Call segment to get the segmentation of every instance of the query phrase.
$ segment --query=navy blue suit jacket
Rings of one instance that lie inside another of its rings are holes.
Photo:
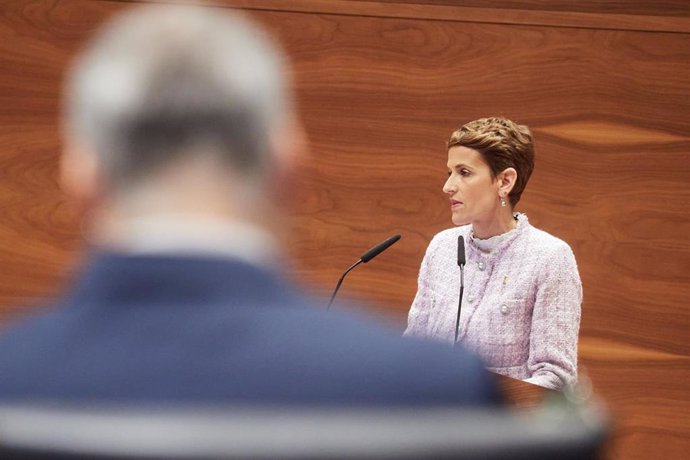
[[[353,312],[326,311],[309,300],[274,273],[237,260],[207,257],[138,256],[98,252],[86,266],[70,294],[47,313],[4,330],[0,336],[0,401],[96,401],[142,403],[193,403],[337,405],[476,405],[496,403],[497,396],[493,381],[477,358],[460,349],[408,339]]]

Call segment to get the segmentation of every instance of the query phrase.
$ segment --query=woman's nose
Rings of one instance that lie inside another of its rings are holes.
[[[449,177],[445,183],[442,188],[443,192],[447,194],[451,194],[455,193],[456,189],[452,182],[452,177]]]

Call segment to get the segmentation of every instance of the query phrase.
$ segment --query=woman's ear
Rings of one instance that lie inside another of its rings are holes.
[[[510,167],[502,171],[498,176],[499,195],[503,197],[509,195],[515,185],[517,178],[517,172],[514,168]]]

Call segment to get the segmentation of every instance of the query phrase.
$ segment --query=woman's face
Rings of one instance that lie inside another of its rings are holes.
[[[473,224],[488,225],[496,218],[500,207],[499,192],[499,180],[492,178],[491,171],[479,152],[471,148],[460,146],[454,146],[449,149],[447,166],[449,176],[442,190],[450,197],[452,220],[455,225]]]

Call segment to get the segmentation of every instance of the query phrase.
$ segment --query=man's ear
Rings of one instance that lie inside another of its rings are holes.
[[[302,166],[308,155],[309,150],[307,137],[303,125],[296,114],[292,113],[286,116],[283,122],[270,138],[270,147],[273,152],[273,157],[280,176],[285,175],[290,175]]]
[[[68,143],[63,149],[60,160],[60,184],[62,189],[75,203],[78,207],[80,211],[86,211],[91,209],[98,200],[102,193],[104,185],[103,182],[104,178],[100,164],[95,153],[79,145]]]
[[[284,121],[272,134],[269,140],[269,147],[272,151],[270,169],[270,183],[266,185],[284,199],[286,190],[297,191],[301,182],[301,176],[306,168],[306,164],[309,160],[309,148],[307,135],[301,122],[296,114],[289,114]]]
[[[515,185],[517,178],[517,172],[514,168],[510,167],[504,170],[500,173],[497,178],[499,189],[499,195],[504,196],[509,195]]]

